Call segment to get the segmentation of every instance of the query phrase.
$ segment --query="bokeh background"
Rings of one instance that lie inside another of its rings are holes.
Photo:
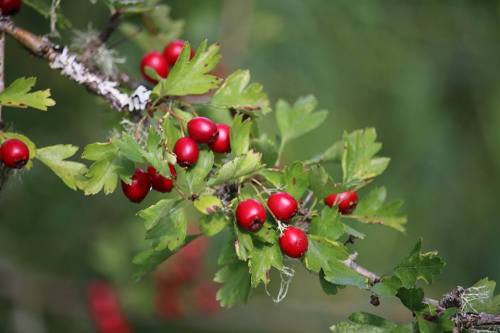
[[[378,183],[387,185],[391,198],[405,198],[409,218],[408,231],[405,235],[377,226],[362,227],[369,237],[355,245],[362,263],[380,273],[388,272],[410,249],[419,237],[423,237],[425,249],[437,249],[448,263],[443,274],[428,292],[435,297],[457,285],[469,285],[483,277],[500,279],[500,252],[497,190],[500,184],[500,7],[496,1],[405,1],[258,0],[194,1],[169,0],[173,17],[185,19],[184,38],[196,45],[205,38],[221,43],[225,66],[229,71],[239,68],[251,68],[253,79],[263,84],[274,103],[279,97],[292,101],[303,94],[314,93],[320,101],[320,107],[331,111],[328,119],[317,131],[291,143],[286,150],[286,160],[311,157],[338,139],[343,131],[375,126],[384,145],[383,154],[392,158],[391,166]],[[86,197],[68,189],[39,163],[32,171],[18,173],[0,195],[0,332],[94,332],[93,325],[87,313],[85,288],[90,281],[109,280],[117,290],[125,313],[135,332],[325,332],[331,324],[357,310],[369,310],[398,321],[406,321],[409,315],[395,302],[383,299],[380,308],[370,307],[368,293],[345,288],[336,296],[324,296],[316,277],[299,269],[285,301],[275,305],[262,289],[254,294],[248,305],[209,314],[197,311],[190,290],[182,299],[185,311],[179,316],[163,316],[154,305],[157,291],[151,278],[138,284],[132,280],[131,256],[142,247],[143,228],[134,215],[139,207],[126,201],[119,191],[109,196]],[[50,87],[57,105],[48,112],[7,109],[3,117],[40,146],[69,142],[80,146],[105,139],[120,117],[80,87],[50,70],[45,62],[29,55],[10,38],[7,43],[6,77],[9,82],[20,76],[38,76],[38,88]],[[62,9],[78,29],[86,29],[89,23],[101,28],[107,18],[107,9],[87,1],[62,1]],[[26,7],[15,19],[20,25],[41,33],[49,31],[48,22]],[[128,59],[124,69],[137,78],[141,51],[131,43],[121,43],[117,50]],[[205,252],[198,281],[209,281],[214,272],[216,246],[212,244]],[[164,45],[151,45],[152,49],[162,49]],[[152,195],[141,207],[155,200]],[[278,285],[269,287],[275,293]]]

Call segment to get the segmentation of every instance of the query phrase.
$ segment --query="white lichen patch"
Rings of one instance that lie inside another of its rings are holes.
[[[144,110],[150,98],[151,91],[143,86],[139,86],[130,96],[122,92],[118,89],[119,85],[117,82],[105,79],[91,72],[81,63],[77,59],[77,55],[70,53],[66,47],[62,52],[57,55],[50,64],[51,68],[59,70],[64,75],[72,79],[78,83],[92,87],[98,94],[109,98],[115,108],[120,109],[128,108],[129,111]]]

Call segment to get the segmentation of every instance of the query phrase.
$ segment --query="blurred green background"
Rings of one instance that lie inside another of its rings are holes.
[[[435,298],[456,285],[470,285],[481,277],[500,278],[500,252],[497,190],[500,184],[500,18],[500,5],[494,1],[405,1],[258,0],[194,1],[168,0],[173,16],[186,21],[184,38],[196,45],[204,38],[221,43],[226,69],[250,68],[254,80],[263,84],[274,103],[279,97],[292,101],[304,94],[315,93],[322,107],[331,111],[328,120],[317,131],[291,143],[286,150],[286,161],[309,157],[320,152],[341,137],[342,131],[371,126],[376,127],[384,145],[383,154],[392,158],[391,167],[377,183],[387,185],[391,198],[405,198],[409,222],[406,236],[378,226],[362,227],[369,237],[356,245],[361,263],[380,273],[388,272],[422,235],[426,249],[437,249],[448,263],[443,274],[429,292]],[[208,318],[192,312],[177,322],[161,320],[155,313],[151,281],[134,284],[130,259],[141,246],[143,232],[141,224],[134,216],[139,207],[126,201],[119,191],[109,196],[86,197],[70,190],[39,163],[31,171],[17,173],[0,196],[0,332],[92,332],[92,325],[86,316],[84,286],[88,281],[98,278],[112,279],[119,290],[126,312],[137,332],[325,332],[331,324],[356,310],[369,310],[398,321],[406,321],[408,315],[397,303],[383,299],[381,307],[371,308],[368,294],[350,289],[343,290],[336,296],[324,296],[316,277],[299,269],[285,301],[277,305],[260,289],[247,305],[223,311]],[[57,105],[48,112],[7,109],[3,118],[13,122],[16,130],[28,136],[39,146],[66,143],[81,145],[105,139],[120,118],[99,100],[49,69],[46,63],[29,55],[12,40],[7,41],[6,77],[8,83],[20,76],[38,76],[38,88],[50,87]],[[98,29],[107,21],[107,9],[87,1],[62,1],[62,9],[78,29],[85,30],[89,23]],[[49,24],[28,7],[15,18],[18,24],[40,33],[48,32]],[[117,48],[128,60],[123,69],[137,77],[141,52],[134,44],[123,43]],[[206,280],[215,272],[215,255],[210,251],[205,263]],[[155,201],[152,195],[141,207]],[[152,45],[152,49],[162,50],[163,45]]]

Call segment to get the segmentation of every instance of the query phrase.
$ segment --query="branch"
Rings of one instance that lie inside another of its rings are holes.
[[[66,47],[61,47],[54,44],[46,38],[36,35],[31,32],[16,26],[12,20],[8,17],[0,17],[0,32],[3,32],[15,39],[30,52],[39,57],[48,61],[51,68],[57,70],[63,75],[83,86],[90,92],[105,99],[109,103],[111,107],[118,111],[122,111],[126,109],[130,111],[141,111],[145,109],[150,100],[151,91],[143,86],[139,86],[131,95],[121,92],[119,88],[120,84],[115,81],[108,80],[105,75],[97,71],[90,70],[87,66],[77,60],[77,55],[70,53]]]

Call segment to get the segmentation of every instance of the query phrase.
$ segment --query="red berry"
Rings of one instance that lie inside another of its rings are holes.
[[[185,41],[183,40],[175,40],[171,42],[164,48],[163,53],[163,55],[167,61],[170,66],[174,66],[185,45]],[[190,57],[191,59],[194,55],[194,53],[192,49],[191,48]]]
[[[199,154],[199,148],[196,142],[192,138],[186,137],[178,139],[174,147],[174,152],[177,157],[177,162],[180,166],[185,167],[189,167],[193,165],[197,162]]]
[[[143,170],[138,168],[135,172],[131,179],[130,185],[122,181],[122,188],[123,192],[128,199],[133,202],[139,203],[146,197],[149,192],[151,187],[151,183],[147,173]]]
[[[267,201],[267,205],[269,209],[278,220],[286,222],[290,220],[296,214],[298,206],[297,201],[289,194],[285,192],[278,192],[270,195]]]
[[[325,204],[331,207],[338,204],[338,210],[341,214],[348,215],[352,213],[356,207],[358,202],[358,194],[354,191],[348,191],[344,192],[331,194],[324,199]]]
[[[203,117],[195,117],[189,121],[187,125],[189,136],[197,142],[200,143],[208,143],[213,142],[216,138],[218,133],[218,129],[216,124],[211,120],[207,118]]]
[[[168,178],[163,176],[159,173],[157,171],[153,166],[149,166],[147,170],[150,181],[153,189],[159,192],[165,193],[171,191],[173,187],[173,180],[176,175],[175,169],[173,165],[169,163],[169,167],[172,178]]]
[[[27,146],[23,141],[16,139],[8,139],[2,144],[0,148],[1,152],[0,153],[2,160],[4,164],[11,168],[15,168],[19,169],[25,166],[29,160],[29,150]]]
[[[266,214],[264,206],[258,201],[254,199],[248,199],[240,202],[237,207],[236,212],[236,217],[238,224],[242,229],[253,232],[257,231],[261,228],[264,223],[266,219]]]
[[[166,78],[169,72],[169,68],[168,64],[166,60],[160,52],[156,51],[152,51],[144,55],[140,64],[140,69],[142,74],[145,79],[152,83],[157,83],[156,79],[147,75],[146,70],[145,72],[146,67],[152,68],[161,78]]]
[[[224,124],[217,124],[218,133],[215,140],[213,142],[209,143],[209,146],[211,150],[217,153],[227,153],[231,151],[230,142],[230,128],[228,125]]]
[[[22,4],[22,0],[0,0],[0,9],[2,13],[3,16],[13,15],[17,13],[20,9]]]
[[[303,256],[306,252],[308,248],[308,240],[307,236],[304,231],[296,227],[290,226],[285,229],[279,240],[280,247],[283,253],[290,257],[295,258],[299,258]]]

